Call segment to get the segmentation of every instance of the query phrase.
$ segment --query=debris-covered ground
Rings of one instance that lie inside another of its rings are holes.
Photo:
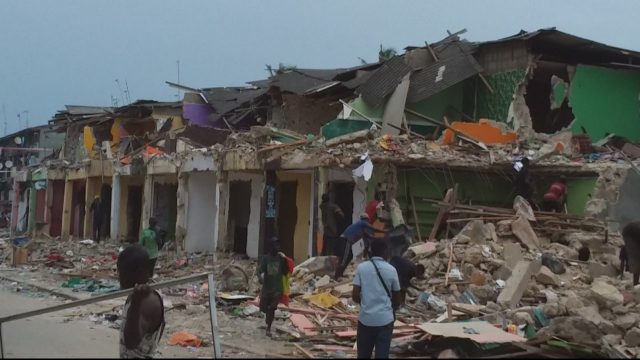
[[[433,204],[450,213],[443,227],[463,229],[441,239],[413,243],[404,255],[427,268],[425,277],[413,280],[405,305],[398,311],[391,356],[448,356],[471,357],[500,355],[529,356],[635,357],[640,347],[640,286],[633,288],[629,273],[621,279],[618,253],[622,242],[619,234],[606,232],[604,223],[574,215],[534,212],[525,204],[516,202],[513,210],[438,202]],[[238,357],[354,357],[358,307],[351,299],[351,281],[355,264],[349,267],[339,282],[331,278],[338,260],[334,257],[316,257],[296,266],[292,280],[290,304],[277,311],[274,338],[265,337],[263,316],[257,308],[258,283],[255,274],[256,261],[229,254],[180,258],[163,253],[157,267],[155,282],[211,271],[216,275],[219,334],[224,356]],[[117,290],[116,261],[119,245],[55,241],[44,239],[29,243],[31,257],[27,263],[14,268],[10,266],[11,247],[7,240],[2,243],[4,258],[0,275],[4,280],[2,291],[20,292],[25,296],[48,296],[57,300],[81,298]],[[196,283],[163,290],[168,325],[159,348],[163,356],[207,357],[212,355],[207,283]],[[60,312],[69,321],[82,318],[117,331],[120,325],[120,311],[124,298]]]

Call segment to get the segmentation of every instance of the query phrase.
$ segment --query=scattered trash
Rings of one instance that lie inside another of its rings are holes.
[[[196,336],[188,332],[184,331],[180,331],[172,335],[168,342],[168,344],[173,346],[177,345],[185,347],[191,346],[192,347],[200,347],[202,344],[202,340]]]

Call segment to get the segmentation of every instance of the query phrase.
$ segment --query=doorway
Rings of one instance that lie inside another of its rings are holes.
[[[72,210],[70,227],[70,234],[75,236],[82,237],[84,233],[84,219],[86,210],[85,207],[86,185],[85,180],[74,180],[72,187]]]
[[[285,181],[278,184],[278,190],[277,231],[282,251],[286,254],[294,254],[294,238],[297,221],[298,211],[296,204],[297,181]]]
[[[227,229],[229,238],[233,241],[233,252],[240,254],[247,254],[248,227],[250,215],[251,185],[251,181],[230,181],[230,187],[229,208]]]
[[[49,232],[50,231],[50,236],[54,237],[61,236],[62,224],[62,218],[64,203],[64,186],[65,188],[64,180],[53,180],[51,185],[52,195],[52,201]]]
[[[143,193],[143,186],[128,186],[127,203],[127,242],[134,243],[137,241],[138,235],[141,229],[142,205]]]
[[[338,234],[340,234],[352,223],[353,207],[353,193],[355,184],[351,182],[329,182],[329,192],[331,201],[338,205],[345,215],[341,220],[337,222],[337,226]]]
[[[169,183],[163,184],[159,183],[155,183],[154,200],[153,202],[154,206],[152,214],[156,218],[159,228],[167,231],[166,241],[175,240],[175,234],[177,211],[177,195],[178,187],[177,183]]]

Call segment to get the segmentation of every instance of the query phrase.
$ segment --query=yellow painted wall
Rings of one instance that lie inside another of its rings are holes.
[[[309,255],[308,251],[309,247],[309,233],[312,231],[310,218],[310,214],[312,183],[312,178],[311,174],[284,172],[277,172],[278,181],[297,181],[296,200],[296,206],[298,211],[296,224],[294,234],[294,252],[293,256],[296,264],[300,263],[307,259]]]
[[[96,153],[93,147],[96,145],[96,139],[94,135],[93,130],[90,126],[86,126],[84,127],[83,140],[85,149],[90,158],[94,158],[96,157]]]

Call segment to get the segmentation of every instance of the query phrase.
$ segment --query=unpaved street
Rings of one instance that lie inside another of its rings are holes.
[[[64,323],[64,318],[59,312],[15,321],[4,324],[2,329],[3,341],[5,348],[5,356],[13,358],[79,358],[85,357],[96,358],[111,358],[118,357],[118,330],[96,325],[87,320],[79,319]],[[36,309],[56,304],[56,301],[44,298],[31,298],[3,288],[0,292],[0,315],[3,316]]]

